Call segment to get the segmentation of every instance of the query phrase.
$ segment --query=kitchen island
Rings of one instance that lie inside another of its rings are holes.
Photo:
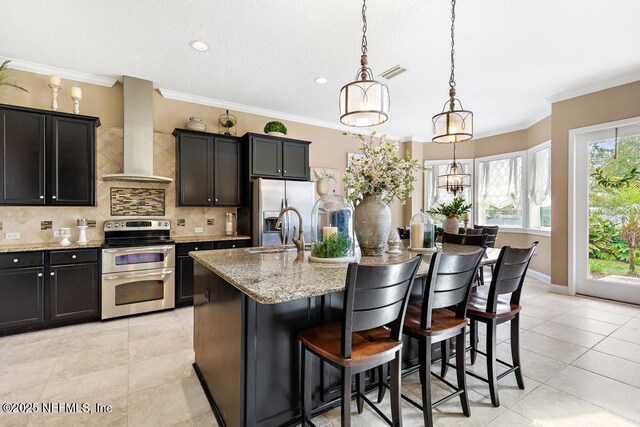
[[[299,368],[300,347],[297,337],[299,331],[318,325],[341,319],[347,264],[321,264],[308,261],[308,251],[301,260],[293,248],[269,247],[195,252],[189,253],[195,260],[194,332],[195,368],[220,422],[230,426],[279,425],[295,422],[299,414],[300,379]],[[316,359],[314,366],[313,406],[315,414],[332,405],[340,395],[340,376],[336,369]],[[402,262],[414,257],[415,253],[403,250],[401,254],[378,257],[362,257],[359,262],[366,264],[386,264]],[[403,350],[403,367],[417,365],[417,345],[406,338]],[[471,251],[475,248],[448,244],[443,251],[457,253]],[[419,277],[426,276],[431,254],[427,254],[418,272]],[[484,264],[495,262],[499,249],[489,249]],[[412,298],[420,299],[422,290],[420,284],[412,289]],[[369,384],[378,380],[372,374],[368,376]]]

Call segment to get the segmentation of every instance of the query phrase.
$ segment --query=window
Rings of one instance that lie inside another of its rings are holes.
[[[544,229],[550,229],[551,225],[551,180],[550,147],[549,143],[545,143],[528,150],[528,163],[527,167],[528,173],[528,200],[529,228]]]
[[[450,203],[454,198],[453,194],[449,193],[444,189],[437,187],[437,177],[447,173],[447,167],[451,164],[451,160],[443,160],[441,161],[425,161],[425,167],[428,168],[425,172],[424,177],[425,186],[424,187],[425,195],[424,199],[425,211],[429,209],[437,207],[440,203]],[[469,159],[457,159],[457,162],[461,164],[465,173],[473,175],[473,162]],[[464,189],[462,193],[458,195],[463,197],[466,201],[471,202],[473,193],[472,188]]]
[[[522,152],[517,152],[498,156],[476,159],[476,180],[477,184],[476,199],[477,224],[488,225],[498,225],[504,227],[515,227],[522,228],[526,227],[524,214],[523,179],[523,159],[526,153]]]

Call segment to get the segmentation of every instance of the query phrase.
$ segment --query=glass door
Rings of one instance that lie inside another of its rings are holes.
[[[640,119],[634,119],[590,128],[574,134],[570,153],[573,157],[573,197],[569,199],[573,234],[570,238],[570,287],[578,293],[633,303],[640,303],[640,271],[639,265],[640,226]]]

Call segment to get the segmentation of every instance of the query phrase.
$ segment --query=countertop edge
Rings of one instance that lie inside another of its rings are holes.
[[[72,243],[68,245],[61,245],[57,242],[37,243],[22,243],[14,245],[0,245],[0,254],[25,252],[44,251],[72,250],[89,249],[94,249],[99,248],[103,245],[103,241],[91,241],[85,244]]]

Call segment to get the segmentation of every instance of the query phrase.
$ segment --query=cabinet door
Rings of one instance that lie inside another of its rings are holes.
[[[44,294],[44,267],[32,267],[26,268],[0,271],[0,330],[6,330],[21,327],[41,325],[44,321],[44,306],[43,302]]]
[[[308,180],[308,145],[304,143],[293,142],[287,141],[283,141],[282,147],[283,153],[283,177],[297,179],[301,179]]]
[[[18,111],[0,110],[0,204],[11,205],[43,205],[45,201],[45,178],[44,174],[45,142],[45,115]]]
[[[273,139],[256,137],[252,137],[252,175],[266,177],[282,177],[282,141]]]
[[[215,162],[214,173],[214,194],[216,206],[239,206],[241,202],[241,145],[239,140],[228,138],[215,138],[214,147],[215,152],[214,155]]]
[[[49,121],[50,125],[48,150],[49,170],[51,174],[50,185],[48,189],[48,202],[55,205],[95,206],[95,122],[71,118],[51,117]]]
[[[48,290],[49,308],[49,320],[54,322],[72,319],[77,319],[98,316],[99,299],[98,288],[99,275],[97,262],[88,264],[64,265],[51,267]]]
[[[194,283],[194,259],[188,256],[186,257],[178,257],[176,260],[176,281],[175,304],[176,306],[193,305]]]
[[[178,180],[177,187],[177,196],[178,206],[213,206],[213,183],[212,162],[213,152],[211,147],[212,141],[210,137],[192,134],[179,134],[177,148],[177,174]]]

